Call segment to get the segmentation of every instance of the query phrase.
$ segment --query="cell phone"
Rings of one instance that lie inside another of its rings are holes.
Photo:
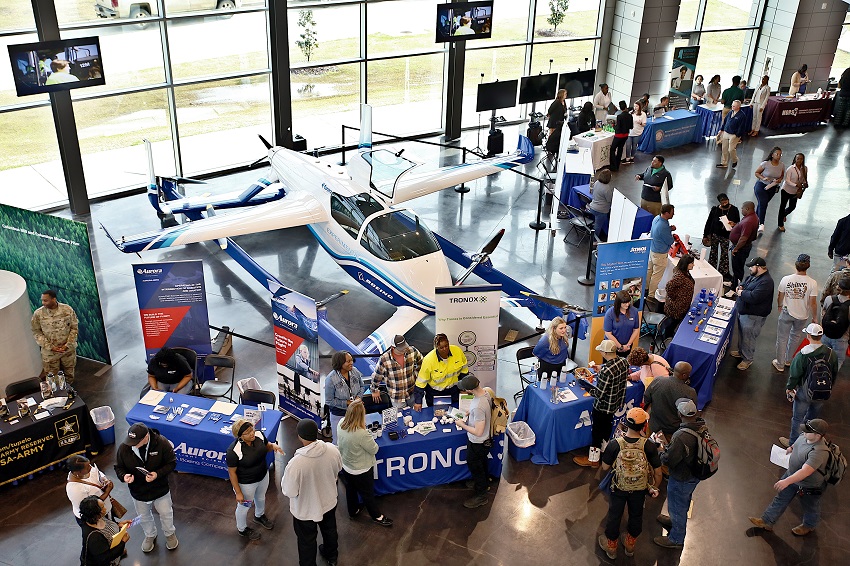
[[[146,476],[151,474],[151,472],[147,470],[143,467],[139,466],[140,467],[136,467],[137,470]]]

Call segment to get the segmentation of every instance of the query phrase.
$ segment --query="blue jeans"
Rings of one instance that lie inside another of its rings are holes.
[[[142,501],[134,500],[134,504],[137,515],[141,516],[140,522],[146,537],[151,538],[156,537],[157,531],[152,512],[154,506],[160,516],[160,520],[165,535],[170,536],[176,532],[173,520],[173,506],[170,492],[165,495],[153,501]]]
[[[797,484],[792,484],[777,494],[764,512],[762,518],[766,524],[774,525],[779,518],[784,512],[793,499],[798,494],[799,488]],[[800,499],[803,509],[802,524],[807,527],[812,529],[816,527],[820,518],[820,503],[821,495],[801,495]],[[783,479],[789,475],[787,471],[783,476]]]
[[[812,401],[805,380],[798,386],[793,403],[792,412],[791,431],[789,436],[789,440],[792,446],[801,433],[801,426],[807,421],[818,417],[822,409],[824,401]]]
[[[628,136],[625,148],[625,154],[627,158],[634,158],[635,155],[638,148],[640,136]]]
[[[808,319],[797,319],[792,316],[783,309],[779,316],[777,330],[776,353],[776,359],[779,364],[783,365],[787,362],[792,360],[795,352],[803,340],[802,330],[806,327]]]
[[[184,387],[178,390],[177,387],[178,384],[167,384],[157,381],[157,389],[160,391],[171,392],[175,392],[179,394],[190,395],[192,391],[193,383],[191,380]]]
[[[592,209],[587,210],[592,213],[594,218],[594,229],[597,235],[601,237],[607,236],[610,216],[610,213],[605,213],[596,211]]]
[[[822,341],[823,343],[835,351],[837,358],[839,371],[846,358],[846,354],[848,346],[848,339],[833,339],[823,336]]]
[[[265,503],[265,498],[269,483],[269,476],[267,472],[263,479],[258,482],[249,484],[238,483],[245,501],[254,501],[254,517],[260,517],[264,515]],[[237,527],[238,531],[244,531],[247,527],[247,517],[249,508],[242,504],[237,503],[235,514]]]
[[[695,478],[685,481],[681,481],[677,480],[671,475],[668,480],[667,499],[668,511],[672,524],[668,537],[671,542],[677,544],[684,544],[686,529],[687,515],[690,505],[692,495],[700,480]]]
[[[744,314],[738,316],[738,331],[737,338],[738,350],[744,360],[753,362],[756,340],[760,333],[767,317],[752,315],[748,315]]]
[[[765,223],[766,212],[770,201],[776,194],[776,187],[769,190],[765,190],[767,184],[760,180],[755,183],[754,191],[757,202],[757,210],[756,210],[760,226]]]

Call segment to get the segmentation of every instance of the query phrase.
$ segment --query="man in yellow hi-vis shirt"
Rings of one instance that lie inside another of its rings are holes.
[[[453,407],[458,407],[460,390],[457,385],[458,381],[469,373],[466,357],[461,349],[457,346],[451,345],[446,335],[441,333],[436,335],[434,341],[435,349],[424,356],[419,374],[414,387],[414,410],[421,411],[423,395],[427,401],[428,406],[433,406],[435,395],[450,395]]]

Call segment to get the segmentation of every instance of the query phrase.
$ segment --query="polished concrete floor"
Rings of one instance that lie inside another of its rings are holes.
[[[739,372],[729,357],[721,364],[714,397],[704,415],[723,450],[719,474],[697,487],[685,548],[680,552],[659,548],[650,539],[662,532],[655,520],[664,500],[647,499],[643,534],[634,558],[618,557],[619,563],[703,565],[732,564],[822,565],[843,564],[850,549],[849,486],[830,487],[822,503],[823,519],[817,530],[806,538],[795,538],[789,530],[800,522],[800,506],[793,503],[771,534],[752,530],[746,516],[760,513],[770,500],[780,469],[768,462],[771,443],[789,428],[790,406],[784,399],[784,377],[772,370],[776,314],[771,315],[758,341],[756,360],[748,372]],[[470,511],[460,505],[470,492],[456,484],[382,497],[385,513],[396,521],[391,530],[372,525],[365,519],[351,523],[339,509],[341,564],[611,564],[595,545],[608,507],[593,472],[576,467],[566,453],[557,467],[518,463],[506,456],[503,476],[490,494],[491,505]],[[117,252],[98,225],[103,222],[113,234],[132,234],[158,227],[144,194],[94,205],[89,221],[113,366],[97,377],[100,365],[81,362],[77,387],[90,406],[109,405],[116,411],[119,438],[128,428],[123,418],[138,397],[145,373],[141,330],[130,264],[143,261],[201,259],[205,262],[210,323],[262,340],[271,341],[269,296],[215,245],[201,244],[144,254],[142,259]],[[719,192],[727,192],[736,205],[752,198],[753,171],[773,145],[783,147],[787,164],[795,151],[804,153],[810,168],[810,188],[782,234],[776,228],[777,199],[771,203],[766,232],[757,245],[776,279],[791,272],[798,252],[812,254],[811,275],[823,283],[831,265],[825,251],[836,220],[850,212],[850,136],[827,126],[799,132],[768,132],[741,145],[738,171],[715,169],[720,156],[711,143],[687,146],[664,153],[676,184],[671,194],[679,234],[700,235],[708,209]],[[508,230],[493,258],[494,264],[539,292],[589,306],[592,291],[575,281],[584,271],[588,247],[571,247],[549,233],[530,230],[537,203],[537,186],[508,171],[474,184],[463,197],[450,189],[409,203],[432,229],[472,251],[482,246],[500,227]],[[252,544],[236,535],[231,491],[226,481],[176,473],[171,482],[180,547],[168,553],[162,541],[150,555],[142,555],[135,535],[123,564],[213,564],[225,561],[249,565],[296,562],[296,548],[288,502],[277,488],[287,457],[277,457],[267,514],[277,520],[277,527]],[[320,249],[305,228],[241,237],[238,242],[286,283],[319,299],[346,287],[352,293],[330,304],[331,321],[356,343],[392,314],[391,308],[355,284]],[[0,517],[0,563],[33,566],[76,563],[81,541],[64,492],[64,472],[52,471],[0,490],[4,511]],[[269,348],[236,338],[234,345],[239,377],[256,376],[266,388],[275,388],[274,353]],[[850,383],[846,367],[824,412],[835,442],[850,447]],[[500,350],[499,393],[510,398],[520,385],[512,359],[516,346]],[[640,186],[632,177],[649,163],[650,155],[639,155],[638,162],[615,173],[614,184],[637,203]],[[532,335],[537,321],[525,313],[502,313],[500,336],[515,328],[521,337]],[[246,186],[261,170],[217,180],[195,192],[216,192]],[[408,153],[433,162],[453,160],[455,155],[417,144],[408,146]],[[407,334],[410,342],[427,351],[434,321],[425,321]],[[288,418],[281,427],[280,441],[290,455],[296,447],[293,420]],[[100,467],[113,476],[114,446],[95,458]],[[130,500],[125,485],[118,483],[115,494],[126,503]],[[577,360],[585,360],[589,344],[580,342]],[[516,139],[516,129],[506,129],[506,148]],[[463,140],[469,148],[477,143],[474,132]]]

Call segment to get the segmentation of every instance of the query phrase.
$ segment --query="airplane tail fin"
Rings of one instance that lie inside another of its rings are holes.
[[[158,214],[164,214],[159,201],[159,190],[154,169],[152,150],[151,142],[147,139],[143,139],[148,163],[148,174],[149,178],[148,183],[147,194],[149,201]]]
[[[361,113],[360,136],[358,146],[358,151],[367,151],[372,149],[372,109],[370,105],[366,104],[361,104]]]

